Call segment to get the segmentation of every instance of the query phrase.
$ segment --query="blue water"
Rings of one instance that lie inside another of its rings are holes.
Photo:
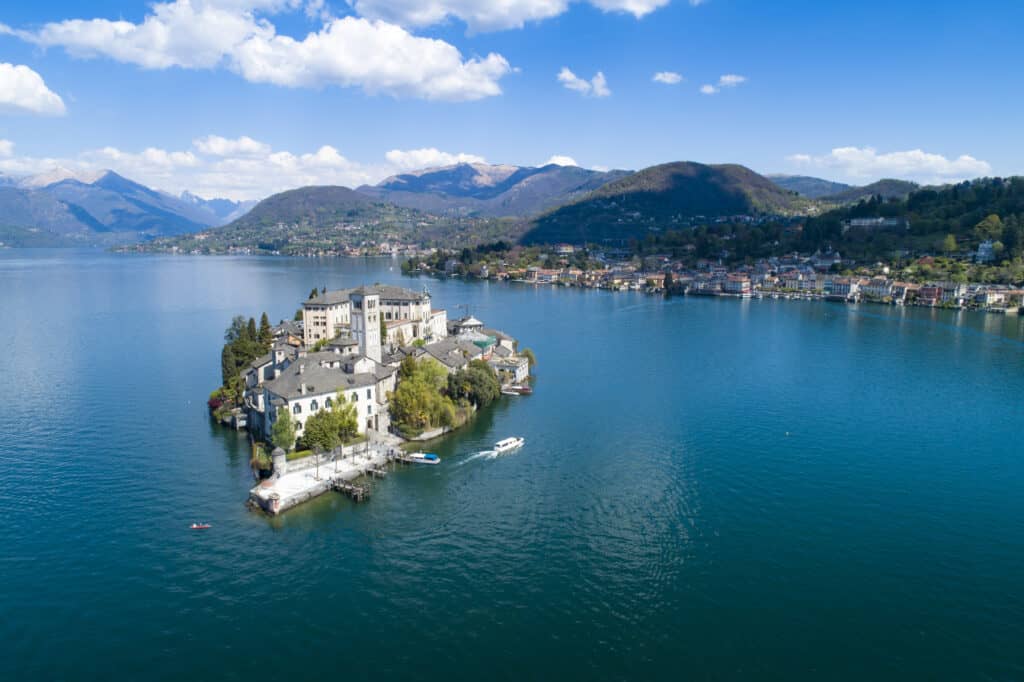
[[[263,679],[356,678],[806,680],[1023,679],[1024,663],[1024,320],[983,314],[804,302],[652,298],[645,295],[403,278],[392,261],[116,256],[96,252],[0,251],[0,374],[5,388],[0,423],[0,679]],[[432,289],[436,303],[456,315],[459,304],[535,349],[539,361],[535,396],[503,399],[464,430],[431,447],[445,460],[441,466],[402,469],[376,484],[371,501],[358,505],[331,494],[273,521],[242,506],[251,483],[246,438],[210,424],[203,402],[218,380],[223,329],[235,313],[290,318],[312,286],[341,287],[376,281]],[[524,449],[499,458],[473,457],[509,434],[527,438]],[[214,524],[205,534],[186,530],[194,519]]]

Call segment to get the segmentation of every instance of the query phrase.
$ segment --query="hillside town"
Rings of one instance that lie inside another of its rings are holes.
[[[439,268],[425,257],[409,259],[403,269],[409,274],[425,274],[509,281],[533,284],[654,293],[687,294],[749,298],[793,298],[973,309],[1003,314],[1016,314],[1024,304],[1024,287],[1001,284],[969,282],[963,277],[920,281],[904,281],[899,272],[925,273],[948,260],[926,255],[912,259],[902,271],[880,263],[868,267],[845,260],[839,252],[830,250],[757,259],[754,263],[728,265],[724,258],[678,259],[666,254],[638,256],[624,249],[605,249],[589,252],[570,244],[558,244],[535,258],[537,264],[524,267],[510,259],[499,258],[465,268],[455,255],[446,258]],[[970,257],[973,262],[985,264],[992,260],[992,242],[982,242]]]

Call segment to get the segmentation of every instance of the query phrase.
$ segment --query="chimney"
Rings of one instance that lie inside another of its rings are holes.
[[[304,382],[300,384],[300,395],[305,395],[306,393],[306,385]]]
[[[304,363],[300,363],[298,368],[298,372],[300,375],[304,373]]]

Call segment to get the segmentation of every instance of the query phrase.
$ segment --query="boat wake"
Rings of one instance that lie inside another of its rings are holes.
[[[493,450],[482,450],[471,455],[461,462],[460,461],[460,466],[475,460],[484,458],[489,459],[495,459],[498,455],[497,451]]]

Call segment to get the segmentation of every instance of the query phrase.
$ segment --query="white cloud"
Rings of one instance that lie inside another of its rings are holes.
[[[926,152],[920,149],[881,153],[870,147],[841,147],[832,149],[830,153],[822,156],[813,156],[806,154],[796,154],[786,157],[788,161],[799,166],[829,169],[857,182],[874,180],[887,177],[910,179],[925,184],[938,184],[991,174],[992,169],[988,162],[966,155],[951,159],[939,154]]]
[[[565,88],[579,92],[587,96],[600,97],[605,97],[610,96],[611,92],[607,85],[607,81],[602,71],[598,71],[590,81],[579,77],[575,74],[567,67],[563,67],[557,76],[557,80],[562,83]]]
[[[464,61],[455,47],[443,41],[412,36],[400,27],[382,22],[350,17],[330,21],[320,32],[310,34],[302,41],[279,35],[255,35],[234,51],[235,68],[246,80],[293,87],[317,87],[327,84],[362,87],[367,93],[384,93],[396,96],[413,96],[425,99],[458,101],[473,100],[500,94],[499,79],[511,72],[510,64],[500,55],[492,53],[483,58],[475,57]]]
[[[552,164],[562,166],[579,166],[575,159],[571,157],[563,155],[552,155],[543,165],[550,165]]]
[[[461,163],[486,163],[484,158],[477,155],[462,153],[454,154],[442,151],[435,148],[421,148],[409,150],[390,150],[385,155],[387,162],[400,170],[412,170],[453,165]]]
[[[408,27],[423,27],[441,23],[451,18],[463,20],[472,33],[524,27],[527,22],[534,22],[558,16],[566,11],[573,0],[355,0],[353,6],[360,15],[368,18],[379,19]],[[589,4],[606,12],[628,13],[640,18],[668,4],[670,0],[586,0]]]
[[[679,73],[668,71],[662,71],[654,74],[652,78],[653,81],[665,84],[672,85],[680,83],[684,78]]]
[[[202,153],[218,156],[247,155],[256,155],[268,153],[270,149],[269,145],[255,140],[247,136],[242,136],[236,139],[229,139],[216,135],[210,135],[193,141],[194,146]]]
[[[150,69],[182,68],[206,70],[225,66],[250,81],[289,87],[320,87],[331,85],[362,88],[365,92],[451,101],[474,100],[502,93],[498,81],[513,70],[505,58],[496,53],[464,59],[458,49],[446,41],[413,36],[400,26],[351,16],[338,19],[326,18],[323,27],[299,40],[279,33],[265,15],[303,5],[295,0],[175,0],[152,5],[152,11],[139,23],[99,19],[50,22],[37,31],[5,30],[42,47],[60,46],[74,56],[84,58],[106,57]],[[324,17],[323,5],[314,1],[305,3],[306,9]]]
[[[246,136],[233,138],[210,135],[196,138],[189,149],[169,150],[152,147],[137,152],[122,150],[111,146],[87,150],[64,158],[15,156],[13,142],[0,139],[0,174],[21,176],[52,172],[58,168],[80,177],[87,177],[108,169],[148,186],[174,194],[187,190],[201,196],[237,199],[259,199],[284,190],[311,185],[341,185],[351,187],[378,182],[386,177],[413,169],[462,162],[485,162],[481,156],[463,153],[455,154],[431,148],[388,151],[381,160],[365,163],[348,159],[333,145],[323,145],[314,151],[303,153],[273,149],[271,145]]]
[[[49,89],[40,75],[27,66],[8,63],[0,63],[0,112],[32,113],[46,115],[62,115],[66,113],[65,105],[61,97]]]
[[[726,74],[719,77],[717,85],[705,84],[700,87],[700,92],[709,95],[718,93],[721,89],[735,87],[747,81],[745,76],[733,74]]]

